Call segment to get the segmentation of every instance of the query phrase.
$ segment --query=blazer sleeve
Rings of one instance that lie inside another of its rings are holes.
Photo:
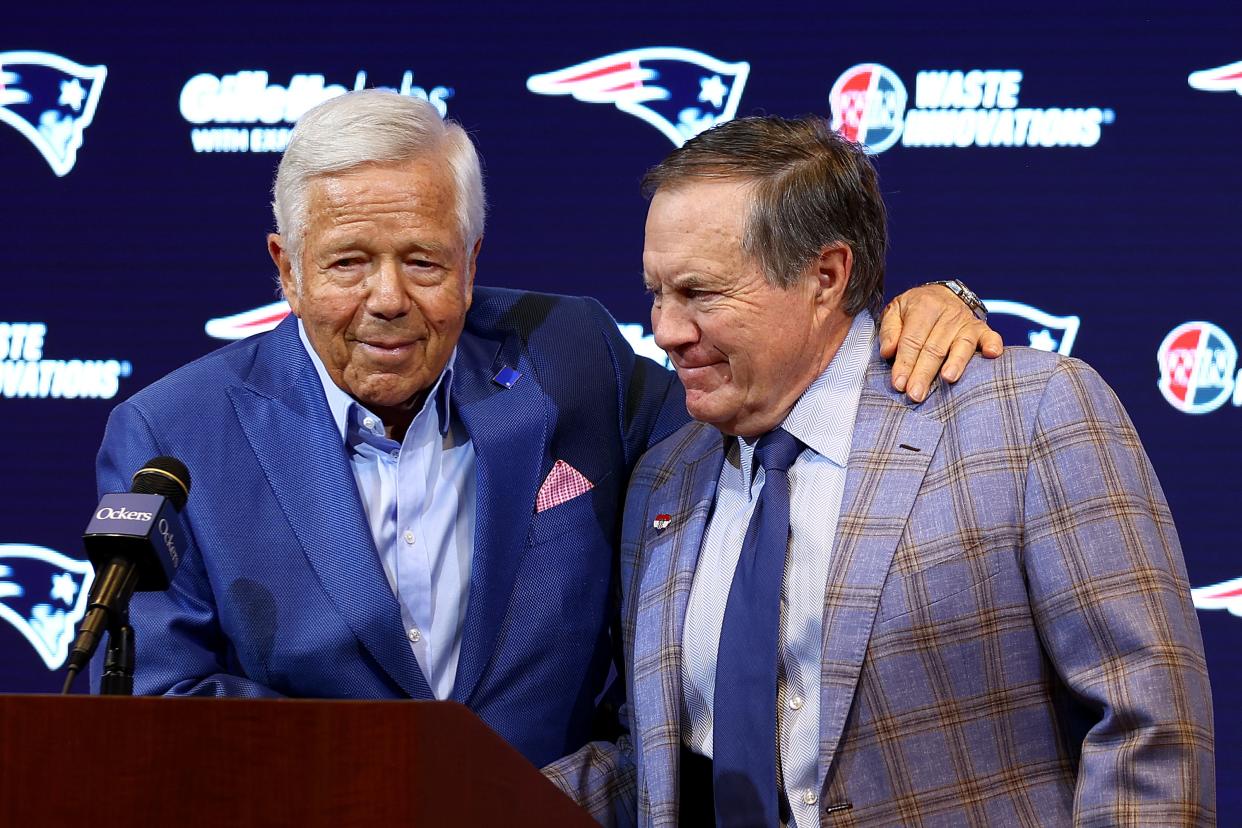
[[[1081,706],[1092,712],[1082,741],[1073,811],[1075,825],[1209,825],[1215,822],[1214,744],[1211,694],[1200,631],[1191,598],[1181,548],[1165,498],[1132,424],[1115,395],[1092,369],[1077,360],[1064,360],[1055,370],[1044,392],[1035,418],[1025,485],[1023,563],[1028,580],[1036,623],[1055,669]]]
[[[227,672],[230,644],[219,627],[212,590],[194,534],[189,505],[181,517],[189,543],[170,586],[166,592],[135,593],[130,605],[132,615],[142,614],[146,628],[161,630],[158,637],[147,635],[136,636],[136,663],[133,693],[139,695],[274,697],[281,695],[261,684]],[[115,408],[109,419],[97,461],[97,485],[100,493],[128,491],[131,475],[153,456],[177,453],[162,445],[138,405],[128,401]],[[98,693],[104,649],[102,645],[91,663],[90,684],[92,692]]]
[[[574,753],[543,768],[544,775],[572,799],[589,812],[592,818],[607,828],[625,828],[636,825],[636,769],[628,735],[624,735],[615,742],[591,742]],[[624,723],[627,711],[623,705],[621,716]]]

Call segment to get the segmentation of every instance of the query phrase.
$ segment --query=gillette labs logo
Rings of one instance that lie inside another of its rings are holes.
[[[229,152],[282,152],[288,143],[293,125],[306,111],[327,100],[350,91],[368,88],[367,71],[357,71],[351,87],[339,84],[327,84],[323,74],[294,74],[286,86],[270,82],[269,72],[261,70],[248,70],[220,76],[204,73],[193,76],[183,86],[180,97],[180,111],[183,118],[196,127],[191,130],[191,143],[196,153]],[[406,70],[398,87],[381,87],[430,102],[443,118],[447,113],[447,100],[454,96],[454,88],[444,86],[425,87],[413,84],[413,73]],[[209,124],[229,126],[205,126]]]
[[[898,143],[908,147],[1093,147],[1101,138],[1102,127],[1115,121],[1114,110],[1100,107],[1024,107],[1020,102],[1024,72],[1015,69],[925,70],[916,73],[913,108],[907,109],[909,99],[906,86],[894,71],[878,63],[863,63],[846,70],[833,84],[829,96],[833,128],[877,154]]]

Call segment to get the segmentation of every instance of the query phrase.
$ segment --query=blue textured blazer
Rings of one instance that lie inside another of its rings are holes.
[[[115,408],[109,420],[97,466],[99,492],[128,490],[132,473],[154,455],[175,455],[191,469],[192,489],[183,517],[190,545],[168,593],[136,594],[130,608],[137,639],[136,694],[395,699],[433,697],[404,634],[398,605],[380,564],[346,453],[292,316],[273,331],[222,348],[174,372]],[[477,512],[474,556],[461,654],[452,698],[467,705],[534,763],[542,764],[579,748],[590,737],[595,704],[610,670],[609,618],[615,611],[615,553],[621,506],[630,470],[644,450],[685,423],[684,395],[671,373],[632,353],[606,311],[595,301],[479,287],[459,344],[450,397],[477,453]],[[536,493],[557,459],[567,461],[595,484],[591,491],[536,515]],[[509,390],[492,380],[507,365],[523,375]],[[99,658],[91,667],[93,686],[98,683]]]

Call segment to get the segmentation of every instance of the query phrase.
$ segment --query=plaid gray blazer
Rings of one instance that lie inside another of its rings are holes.
[[[825,596],[820,739],[821,825],[1210,825],[1216,822],[1212,708],[1202,644],[1177,535],[1162,491],[1127,414],[1103,380],[1085,363],[1023,348],[1009,348],[998,361],[975,360],[956,386],[940,384],[923,404],[913,404],[889,388],[887,365],[874,355],[861,398]],[[633,474],[624,518],[621,564],[629,735],[616,743],[592,743],[544,772],[605,824],[672,825],[677,819],[681,707],[681,635],[694,569],[724,455],[720,434],[694,422],[649,451]],[[661,512],[672,516],[663,532],[652,527]]]

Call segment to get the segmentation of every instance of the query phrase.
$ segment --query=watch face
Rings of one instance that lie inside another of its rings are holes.
[[[957,295],[978,318],[982,319],[986,319],[987,310],[985,305],[972,290],[959,280],[954,280],[943,283],[947,287]]]

